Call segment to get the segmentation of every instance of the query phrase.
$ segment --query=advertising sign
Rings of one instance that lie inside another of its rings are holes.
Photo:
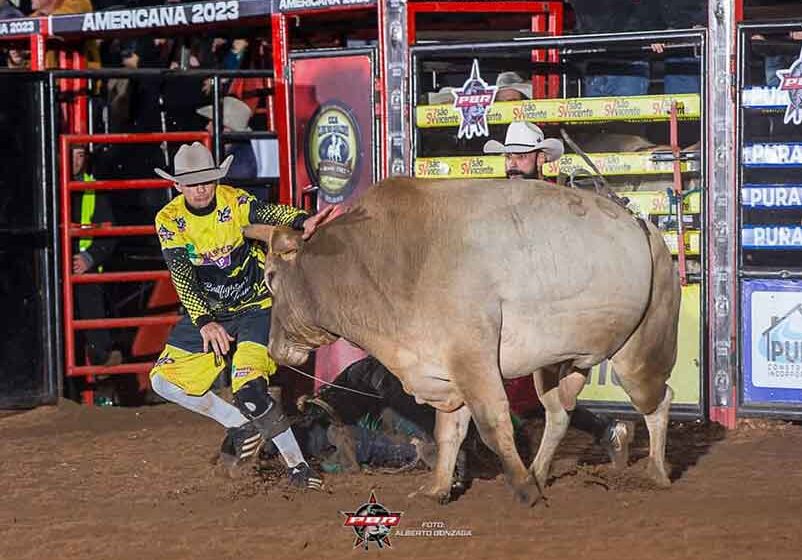
[[[798,404],[802,402],[802,282],[787,280],[749,280],[744,282],[742,293],[742,318],[743,399],[745,403],[765,403],[782,402]]]
[[[294,118],[293,147],[297,194],[310,185],[318,187],[318,207],[341,203],[370,185],[374,180],[373,157],[374,144],[373,139],[374,120],[372,100],[373,75],[372,58],[369,54],[296,58],[292,62],[292,98]]]
[[[700,365],[701,361],[700,348],[700,285],[689,285],[683,288],[679,322],[677,362],[668,381],[675,394],[673,404],[699,406],[701,389]],[[588,379],[587,384],[580,395],[581,400],[591,402],[629,403],[629,398],[620,386],[613,367],[610,362],[606,361],[593,369]]]

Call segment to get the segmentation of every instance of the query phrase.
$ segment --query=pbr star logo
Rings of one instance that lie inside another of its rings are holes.
[[[404,512],[391,512],[383,505],[377,501],[375,493],[371,492],[369,501],[361,505],[354,512],[341,512],[346,518],[343,526],[352,528],[355,534],[354,548],[361,546],[368,551],[371,542],[376,543],[378,549],[391,546],[389,537],[393,527],[397,527]]]
[[[460,126],[457,135],[458,139],[465,138],[470,139],[474,137],[489,136],[489,132],[487,120],[487,111],[494,101],[498,87],[489,85],[480,77],[478,60],[474,59],[470,76],[461,88],[451,90],[455,98],[453,105],[458,111],[460,116]]]
[[[777,74],[780,80],[779,90],[788,92],[789,100],[784,117],[784,123],[788,124],[792,122],[796,125],[802,124],[802,52],[800,52],[800,56],[788,69],[778,71]]]
[[[179,232],[184,232],[186,228],[186,221],[184,217],[179,217],[175,219],[174,220],[174,221]]]

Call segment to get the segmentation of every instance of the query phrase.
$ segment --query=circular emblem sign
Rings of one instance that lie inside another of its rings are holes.
[[[355,171],[359,163],[360,148],[359,143],[359,133],[356,122],[347,108],[335,103],[328,103],[321,106],[310,121],[306,141],[306,160],[308,172],[320,189],[324,200],[330,204],[342,202],[353,191]]]

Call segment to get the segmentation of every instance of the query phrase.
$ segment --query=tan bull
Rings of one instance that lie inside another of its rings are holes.
[[[270,241],[271,251],[265,271],[274,294],[269,351],[283,364],[302,364],[312,349],[342,336],[365,349],[397,376],[408,393],[437,409],[436,437],[439,453],[432,483],[423,490],[440,501],[448,500],[457,452],[473,417],[483,441],[501,458],[506,478],[520,502],[533,504],[547,478],[554,452],[568,428],[568,418],[559,397],[559,372],[588,368],[610,357],[625,391],[645,418],[650,434],[650,474],[660,484],[669,484],[664,460],[667,423],[672,392],[666,383],[675,362],[680,289],[670,254],[659,231],[651,225],[642,226],[630,213],[605,197],[540,182],[520,180],[431,182],[396,178],[372,188],[345,213],[324,226],[304,245],[296,232],[258,228],[245,233]],[[546,428],[537,456],[528,470],[515,449],[509,407],[501,379],[532,375],[546,414]]]

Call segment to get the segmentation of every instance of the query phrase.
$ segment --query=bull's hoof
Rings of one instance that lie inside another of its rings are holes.
[[[660,488],[670,488],[672,485],[665,468],[660,466],[653,460],[649,459],[646,473],[648,477],[654,484]]]
[[[451,500],[451,488],[444,490],[429,486],[423,486],[418,490],[408,495],[409,498],[423,497],[423,498],[431,500],[441,505],[447,505]]]
[[[537,484],[534,479],[530,479],[528,482],[518,485],[513,486],[514,495],[517,502],[526,507],[532,507],[540,498],[542,494]]]

